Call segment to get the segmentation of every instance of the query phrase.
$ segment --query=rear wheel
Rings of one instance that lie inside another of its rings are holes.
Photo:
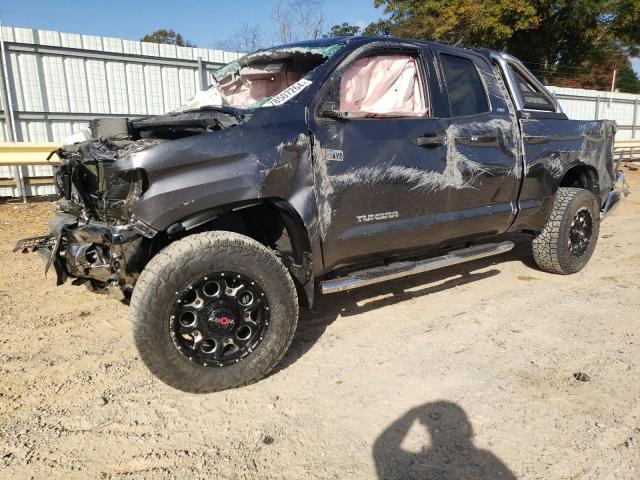
[[[552,212],[543,230],[534,239],[532,243],[533,256],[538,266],[542,269],[552,273],[567,274],[576,273],[584,267],[592,256],[598,238],[600,221],[599,216],[599,211],[595,197],[590,191],[582,189],[564,187],[559,189],[556,195]]]
[[[287,270],[273,252],[250,238],[230,232],[210,232],[190,236],[172,244],[151,260],[139,278],[133,293],[130,312],[135,342],[141,358],[150,371],[164,382],[183,391],[196,392],[212,392],[251,383],[261,378],[273,368],[284,354],[293,336],[297,321],[298,307],[294,284]]]

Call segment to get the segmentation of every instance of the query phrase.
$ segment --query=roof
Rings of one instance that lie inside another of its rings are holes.
[[[262,50],[269,50],[299,48],[324,48],[339,44],[363,44],[377,42],[396,43],[408,43],[425,46],[432,44],[441,45],[445,47],[469,51],[477,53],[489,58],[492,53],[500,53],[484,48],[477,48],[458,47],[441,43],[431,40],[412,39],[389,36],[342,36],[340,37],[331,37],[295,42],[274,46]]]

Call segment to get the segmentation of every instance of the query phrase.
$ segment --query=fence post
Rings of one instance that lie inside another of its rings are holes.
[[[2,65],[3,89],[3,101],[5,108],[4,117],[5,115],[5,123],[11,142],[17,142],[15,119],[13,107],[13,93],[11,90],[11,83],[8,75],[7,58],[5,47],[2,23],[0,19],[0,58]],[[16,186],[20,191],[24,203],[27,203],[26,189],[24,179],[20,167],[14,166],[14,179]]]
[[[634,100],[633,118],[632,121],[632,138],[635,139],[636,135],[637,112],[638,108],[638,100],[637,96]]]
[[[596,98],[595,111],[595,115],[594,120],[598,120],[599,118],[600,97],[599,95],[598,95]]]
[[[203,58],[199,56],[197,62],[199,85],[199,87],[201,91],[206,90],[207,86],[207,83],[205,75],[206,71],[205,71],[202,59]]]

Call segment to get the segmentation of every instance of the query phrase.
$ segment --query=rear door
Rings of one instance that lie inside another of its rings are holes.
[[[447,128],[447,166],[449,177],[447,204],[450,211],[449,240],[457,240],[501,233],[507,230],[515,215],[519,178],[518,130],[515,115],[500,79],[496,78],[488,60],[475,52],[435,45],[433,49],[442,76],[449,105],[450,117]]]
[[[395,253],[436,244],[448,236],[446,222],[442,221],[448,212],[447,191],[443,188],[447,154],[446,139],[447,119],[434,119],[428,91],[424,52],[419,48],[409,45],[401,47],[394,43],[387,47],[367,45],[353,52],[333,73],[326,83],[310,113],[310,127],[314,142],[315,181],[325,269],[329,270],[341,264],[386,257]],[[321,112],[331,103],[338,112],[348,112],[346,118],[329,118]]]

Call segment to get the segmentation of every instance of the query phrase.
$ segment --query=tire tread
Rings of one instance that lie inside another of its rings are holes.
[[[297,326],[299,308],[295,285],[287,269],[273,251],[253,239],[233,232],[215,231],[191,235],[169,245],[151,259],[137,280],[130,303],[130,317],[132,325],[134,341],[143,360],[152,373],[166,383],[185,391],[194,392],[193,386],[185,383],[185,379],[176,376],[176,372],[167,369],[163,362],[149,353],[157,349],[152,336],[147,334],[149,320],[145,310],[158,299],[161,291],[167,288],[171,277],[184,265],[195,260],[197,252],[213,249],[223,255],[234,256],[246,263],[260,261],[265,270],[270,270],[283,279],[295,313],[289,329],[285,332],[286,346],[266,367],[257,371],[254,375],[235,384],[217,388],[203,388],[204,391],[211,392],[251,384],[268,374],[280,361],[290,346]]]

